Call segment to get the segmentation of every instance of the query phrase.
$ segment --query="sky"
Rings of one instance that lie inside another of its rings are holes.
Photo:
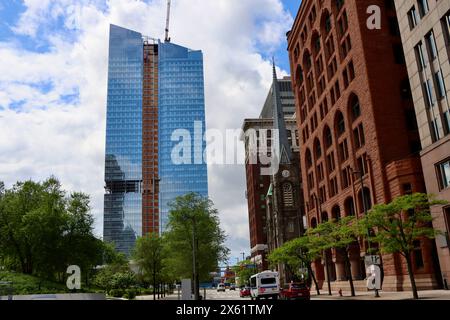
[[[83,191],[91,196],[92,213],[95,218],[95,234],[102,236],[104,180],[108,41],[109,24],[116,24],[155,38],[164,39],[166,0],[0,0],[0,180],[10,187],[16,182],[30,179],[40,181],[52,175],[57,176],[67,191]],[[208,128],[221,130],[241,128],[244,119],[258,117],[272,81],[271,57],[275,56],[280,77],[290,74],[287,52],[286,32],[290,30],[301,0],[172,0],[171,32],[172,42],[194,49],[201,49],[204,55],[205,78],[206,118]],[[230,264],[250,253],[248,214],[245,193],[246,186],[245,171],[243,165],[209,165],[209,194],[220,213],[221,225],[228,235],[227,246],[231,249]]]

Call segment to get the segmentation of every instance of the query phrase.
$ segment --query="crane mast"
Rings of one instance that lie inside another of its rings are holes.
[[[165,42],[170,42],[171,40],[169,36],[170,17],[171,5],[171,0],[168,0],[167,3],[167,17],[166,21],[165,38]]]

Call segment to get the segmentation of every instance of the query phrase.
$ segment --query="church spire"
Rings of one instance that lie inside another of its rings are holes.
[[[279,84],[277,77],[275,62],[275,60],[273,57],[273,83],[272,87],[273,93],[273,104],[274,102],[273,111],[274,129],[278,131],[278,136],[280,155],[280,164],[286,164],[291,163],[292,157],[292,153],[290,144],[288,139],[286,126],[281,99]]]

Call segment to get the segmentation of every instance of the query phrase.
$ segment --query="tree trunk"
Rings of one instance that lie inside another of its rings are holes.
[[[351,265],[350,260],[348,256],[349,253],[347,249],[345,249],[344,254],[345,264],[346,272],[349,276],[349,282],[351,291],[351,295],[352,297],[356,296],[353,281],[353,276],[351,270]]]
[[[309,263],[307,267],[308,269],[308,273],[310,274],[313,281],[315,285],[317,293],[317,295],[320,295],[320,291],[319,289],[317,280],[313,272],[312,268],[310,264]]]
[[[406,257],[407,267],[410,280],[412,286],[413,296],[414,299],[419,299],[418,293],[415,280],[414,274],[412,270],[412,268],[411,253],[409,252],[405,255]]]
[[[153,272],[153,300],[156,300],[156,290],[155,292],[156,288],[156,272]]]

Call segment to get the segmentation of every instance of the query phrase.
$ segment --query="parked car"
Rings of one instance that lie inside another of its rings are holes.
[[[231,284],[229,290],[234,290],[235,292],[236,288],[235,284]]]
[[[240,292],[240,296],[241,298],[250,297],[251,295],[251,290],[249,286],[244,286],[246,287],[241,287]]]
[[[287,300],[291,300],[295,299],[302,300],[310,300],[310,288],[304,283],[291,283],[286,285],[281,289],[279,294],[280,298],[280,299]]]
[[[217,286],[217,292],[223,292],[227,291],[225,289],[225,285],[223,283],[219,283]]]

